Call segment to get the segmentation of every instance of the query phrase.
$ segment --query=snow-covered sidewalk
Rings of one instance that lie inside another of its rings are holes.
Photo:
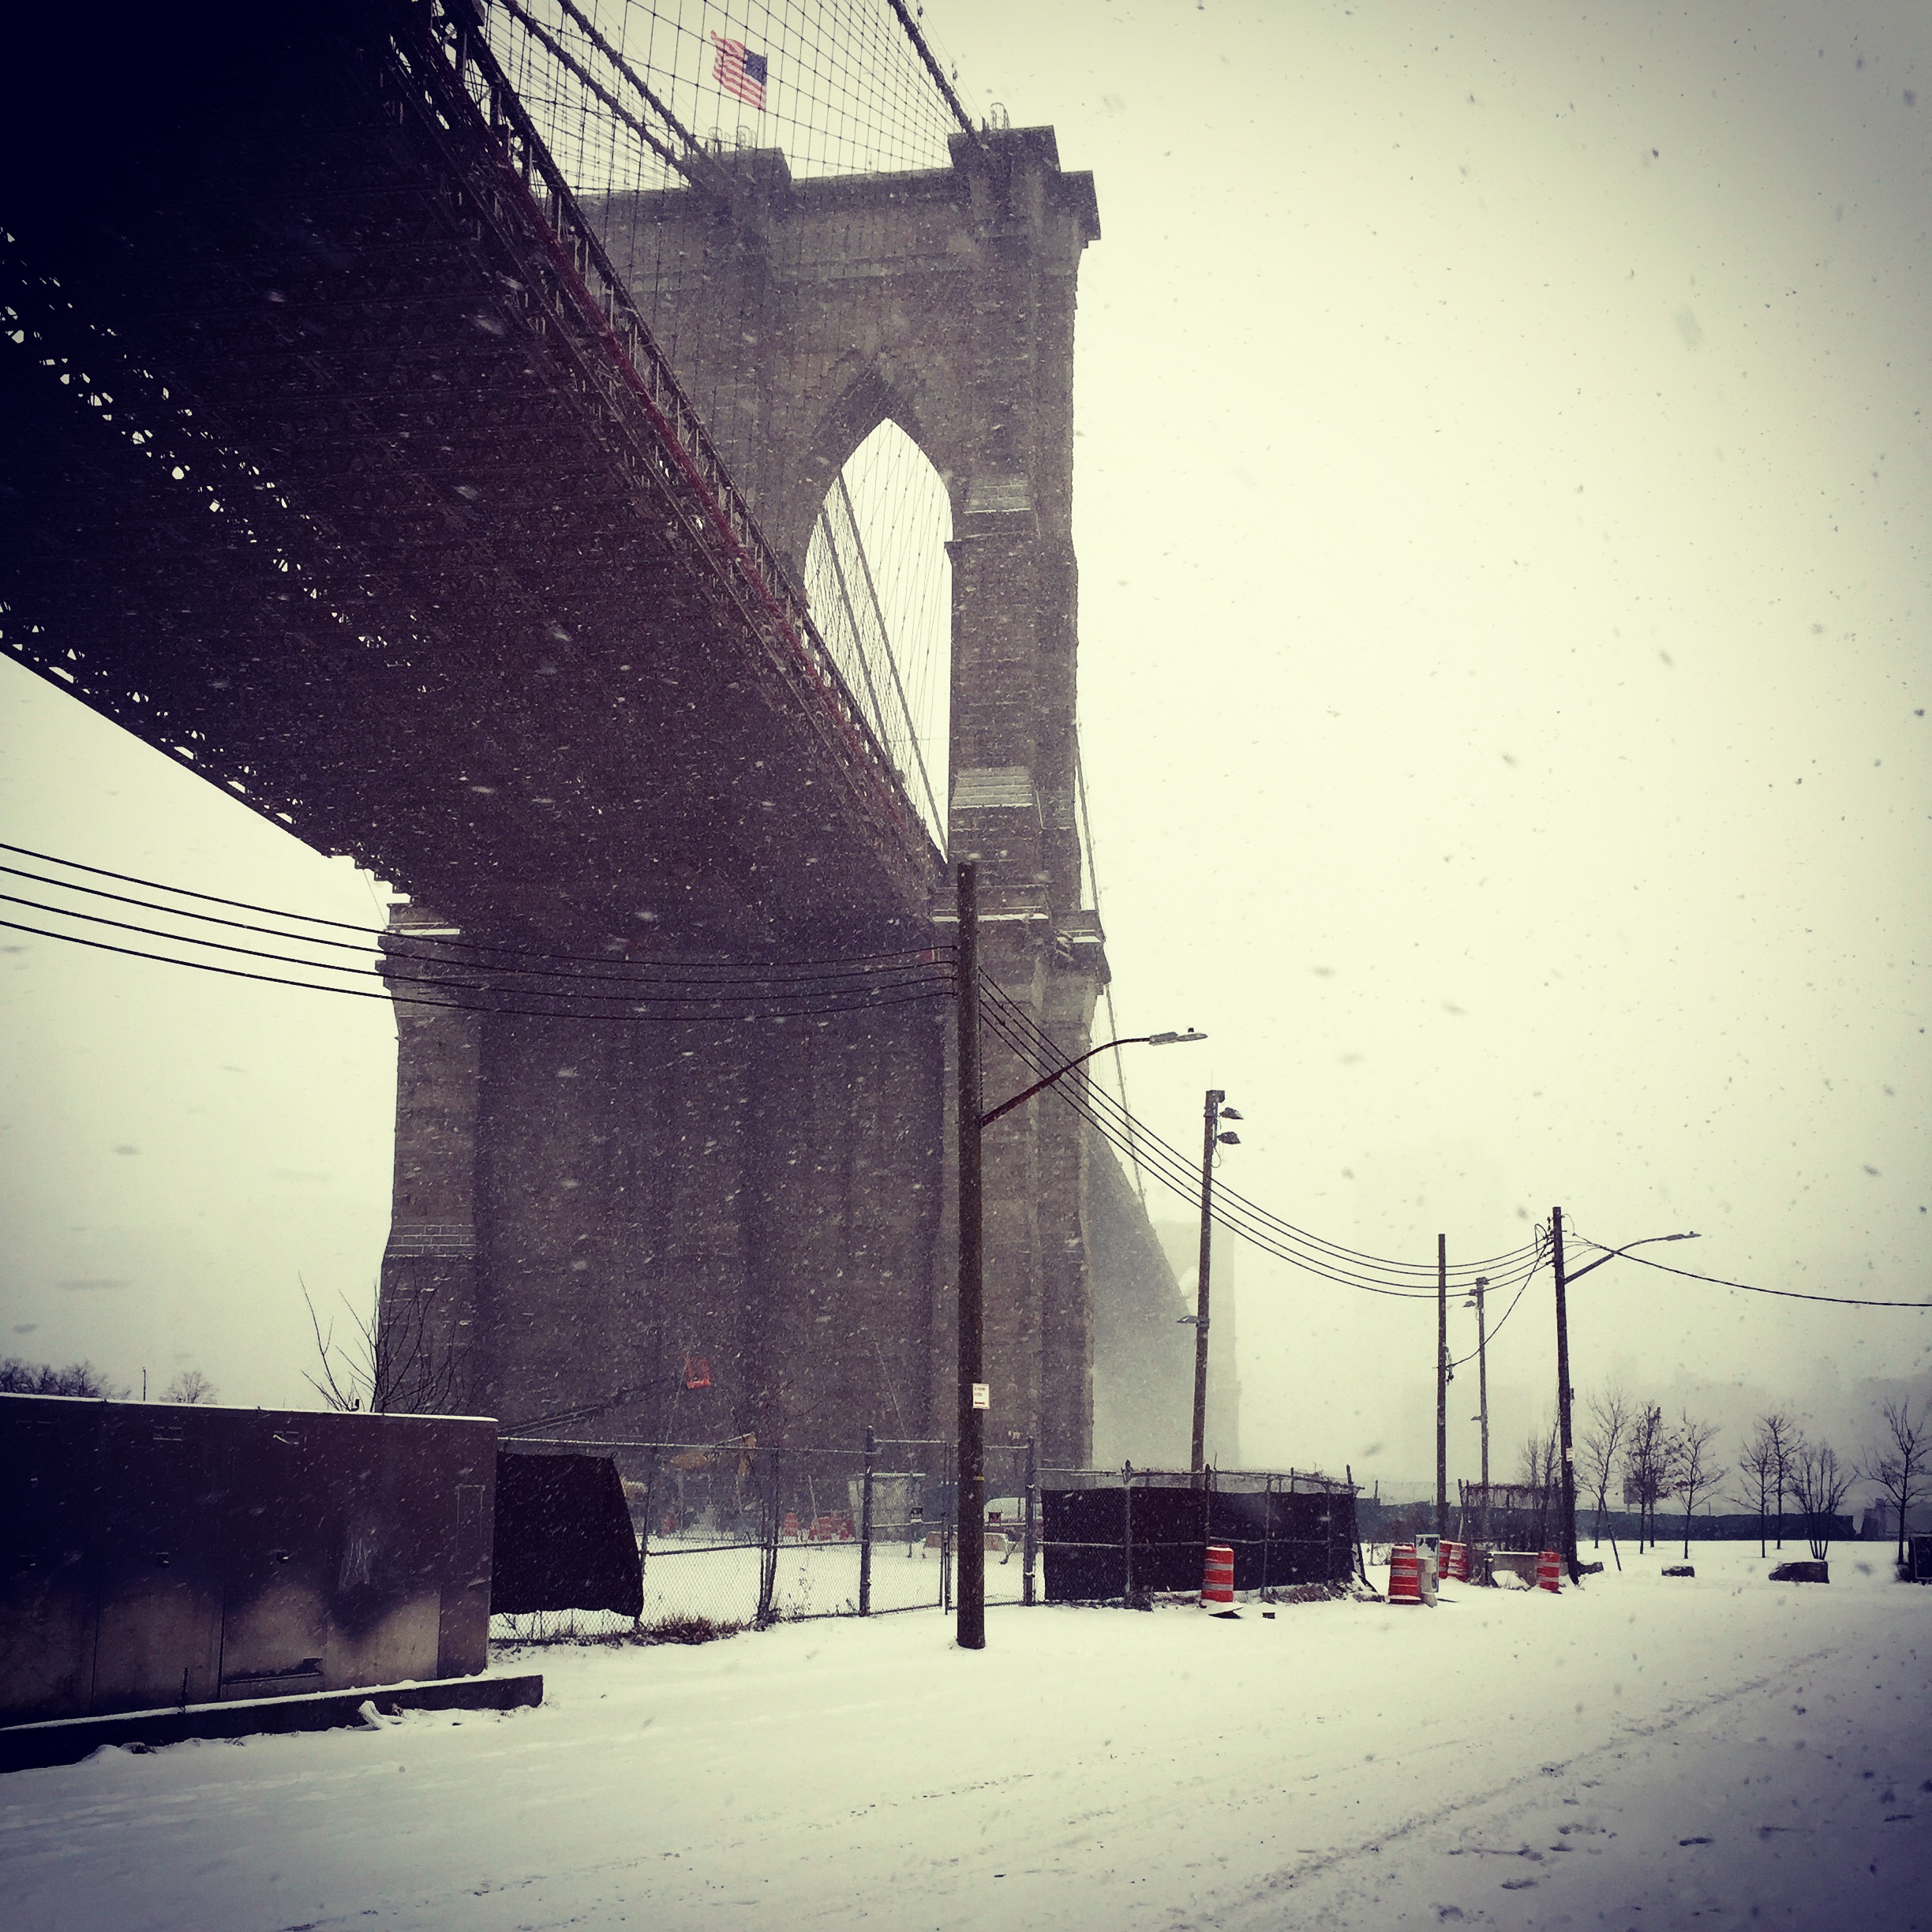
[[[1694,1581],[1661,1579],[1657,1552],[1563,1597],[1451,1588],[1436,1610],[1340,1603],[1218,1621],[1192,1610],[1003,1609],[992,1615],[984,1653],[958,1653],[938,1612],[792,1625],[699,1648],[552,1648],[504,1661],[545,1672],[546,1705],[519,1714],[414,1714],[371,1731],[182,1746],[0,1780],[0,1877],[10,1927],[36,1928],[535,1927],[1237,1928],[1440,1926],[1925,1926],[1932,1866],[1932,1591],[1892,1584],[1881,1552],[1835,1550],[1830,1587],[1771,1586],[1753,1546],[1699,1546]]]

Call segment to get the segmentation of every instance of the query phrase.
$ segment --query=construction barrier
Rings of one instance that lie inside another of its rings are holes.
[[[1466,1544],[1445,1541],[1441,1546],[1442,1574],[1447,1580],[1467,1582],[1470,1573],[1470,1548]]]
[[[1560,1593],[1562,1562],[1560,1552],[1546,1550],[1540,1553],[1537,1563],[1537,1587],[1553,1594]]]
[[[1413,1544],[1400,1544],[1391,1548],[1387,1599],[1390,1603],[1420,1603],[1422,1600],[1421,1587],[1421,1568],[1417,1550]]]
[[[1234,1554],[1232,1545],[1211,1544],[1207,1546],[1200,1600],[1204,1607],[1231,1608],[1234,1599]]]

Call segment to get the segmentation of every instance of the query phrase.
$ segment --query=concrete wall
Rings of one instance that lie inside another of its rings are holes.
[[[8,1519],[0,1576],[0,1723],[17,1723],[177,1705],[355,1687],[480,1672],[487,1661],[496,1436],[488,1421],[155,1405],[0,1395],[0,1491]]]

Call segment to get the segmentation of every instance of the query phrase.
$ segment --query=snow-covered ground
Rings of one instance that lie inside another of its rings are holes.
[[[1908,1928],[1932,1923],[1932,1591],[1892,1583],[1882,1550],[1840,1547],[1829,1587],[1772,1586],[1753,1545],[1696,1545],[1694,1581],[1662,1579],[1668,1547],[1563,1597],[1450,1588],[1435,1610],[1339,1602],[1217,1620],[1194,1610],[996,1609],[983,1653],[959,1653],[939,1612],[793,1624],[701,1647],[549,1647],[501,1658],[546,1674],[545,1707],[513,1714],[415,1714],[364,1731],[183,1746],[0,1779],[0,1890],[9,1928],[227,1928],[549,1927],[1215,1928],[1490,1926]]]

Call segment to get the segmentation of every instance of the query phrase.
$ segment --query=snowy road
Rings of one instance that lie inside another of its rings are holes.
[[[506,1715],[417,1714],[369,1732],[186,1746],[0,1780],[0,1874],[10,1927],[38,1928],[534,1927],[1227,1928],[1440,1926],[1932,1927],[1932,1596],[1854,1569],[1864,1552],[1837,1552],[1829,1589],[1770,1586],[1752,1550],[1701,1548],[1694,1582],[1662,1581],[1657,1556],[1563,1599],[1470,1590],[1435,1611],[1332,1604],[1219,1623],[1192,1612],[1001,1611],[981,1656],[954,1652],[938,1614],[797,1625],[698,1649],[547,1649],[545,1708]]]

